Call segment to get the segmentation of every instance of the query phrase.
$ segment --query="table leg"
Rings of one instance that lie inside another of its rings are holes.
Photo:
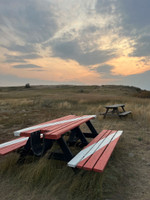
[[[75,129],[71,130],[71,132],[69,136],[69,140],[68,138],[67,143],[69,146],[73,146],[79,139],[79,137],[76,131],[74,130]]]
[[[109,110],[109,108],[106,108],[106,112],[104,114],[104,118],[106,118],[106,116]]]
[[[113,111],[113,113],[116,113],[120,118],[119,114],[119,112],[118,108],[114,108]]]
[[[43,156],[47,151],[47,150],[51,148],[53,144],[53,140],[49,139],[45,139],[45,137],[43,133],[43,138],[41,138],[41,131],[39,131],[31,133],[30,140],[31,150],[33,151],[34,155],[39,156]]]
[[[90,121],[89,121],[85,123],[87,124],[85,125],[87,125],[91,132],[92,133],[83,133],[85,137],[93,138],[97,136],[98,134],[96,130]]]
[[[31,151],[30,138],[29,138],[26,143],[24,147],[18,152],[20,154],[19,158],[17,162],[17,164],[23,164],[25,160],[25,158],[28,154],[32,154],[33,156],[33,152]]]
[[[77,127],[71,131],[75,131],[73,132],[76,133],[80,140],[81,140],[82,146],[86,146],[88,143],[88,142],[85,137],[80,128],[78,127]]]
[[[44,134],[42,138],[41,137],[41,131],[37,131],[32,133],[31,134],[31,135],[28,140],[21,153],[20,154],[20,155],[25,157],[27,155],[32,151],[32,153],[36,156],[43,156],[47,151],[47,150],[51,148],[53,144],[53,140],[49,139],[45,139],[45,138]]]
[[[72,128],[71,133],[67,142],[70,146],[74,145],[79,139],[81,142],[81,146],[85,146],[89,143],[88,142],[85,137],[85,136],[82,132],[79,127],[77,127],[73,129]]]
[[[125,111],[124,106],[122,106],[122,109],[124,113]]]
[[[71,160],[73,158],[73,154],[71,152],[64,139],[63,138],[62,136],[60,139],[56,140],[62,151],[62,153],[58,152],[51,152],[49,156],[49,159],[52,159],[50,158],[63,161],[67,161],[67,162]]]

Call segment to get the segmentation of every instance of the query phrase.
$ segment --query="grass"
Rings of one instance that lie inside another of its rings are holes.
[[[136,96],[142,98],[150,98],[150,91],[142,90],[144,91],[142,91],[135,95]]]
[[[150,119],[150,106],[148,98],[142,98],[138,95],[142,92],[139,88],[120,86],[35,86],[30,88],[16,87],[4,88],[0,88],[0,126],[1,130],[0,135],[0,143],[7,141],[14,138],[13,131],[70,114],[80,115],[87,114],[96,114],[97,118],[91,122],[99,132],[104,129],[125,130],[107,165],[106,169],[103,174],[80,170],[76,175],[71,169],[67,167],[65,162],[49,160],[47,154],[41,159],[34,157],[28,156],[24,165],[17,165],[18,153],[12,153],[0,158],[0,195],[2,200],[13,199],[17,200],[28,199],[36,200],[40,198],[44,200],[59,200],[63,199],[70,200],[99,200],[103,199],[122,200],[149,200],[150,196],[149,187],[150,187],[149,170],[150,136],[149,138],[150,127],[149,123]],[[121,120],[116,117],[114,118],[108,117],[104,120],[100,114],[101,112],[105,111],[104,106],[115,103],[126,103],[125,109],[132,111],[133,117],[129,116]],[[86,130],[85,126],[80,129]],[[77,151],[80,149],[71,149]]]

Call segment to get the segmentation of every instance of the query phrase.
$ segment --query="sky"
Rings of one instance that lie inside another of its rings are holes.
[[[150,0],[0,0],[0,86],[15,86],[24,85],[28,83],[36,85],[62,84],[89,85],[103,85],[107,84],[136,86],[145,89],[150,90],[150,80],[149,82],[150,73]]]

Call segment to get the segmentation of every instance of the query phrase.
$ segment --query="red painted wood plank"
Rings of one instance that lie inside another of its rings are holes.
[[[44,128],[36,128],[32,130],[26,131],[21,132],[20,136],[26,136],[30,137],[30,134],[35,131],[41,130],[41,133],[44,133],[51,130],[48,129],[54,130],[57,126],[59,127],[59,125],[53,125],[55,126],[52,126]],[[35,126],[38,126],[47,124],[52,123],[59,122],[59,121],[71,119],[76,118],[76,116],[74,115],[69,115],[64,117],[63,117],[53,120],[43,123],[36,125]],[[33,126],[31,126],[31,127],[35,127]]]
[[[54,132],[64,128],[64,127],[68,126],[73,123],[76,123],[73,121],[74,122],[71,121],[67,121],[69,122],[62,123],[55,125],[47,127],[42,129],[42,132],[46,134],[47,135],[48,135]],[[64,119],[67,120],[73,120],[79,117],[75,116],[70,118]],[[48,132],[50,133],[47,133]]]
[[[92,154],[91,150],[93,150],[93,146],[94,148],[97,141],[98,143],[99,139],[101,139],[108,131],[106,130],[104,130],[96,136],[91,142],[76,155],[73,159],[68,162],[68,166],[73,167],[73,168],[77,167],[77,164],[84,159],[89,156],[89,151],[91,156]]]
[[[99,139],[95,142],[96,148],[91,156],[90,151],[89,153],[89,157],[87,154],[84,159],[77,164],[78,169],[79,168],[82,168],[83,166],[83,168],[88,170],[92,170],[92,169],[95,164],[97,160],[103,152],[106,147],[105,145],[103,148],[102,148],[98,150],[96,149],[102,144],[103,144],[107,137],[108,136],[114,133],[115,131],[108,130],[102,138],[97,138]],[[96,145],[99,144],[98,146]]]
[[[61,118],[58,119],[60,120],[55,119],[57,120],[53,120],[48,123],[62,122],[61,121],[69,120],[77,118],[77,116],[73,115],[69,115]],[[42,129],[43,133],[45,131],[53,130],[57,127],[61,126],[63,124],[59,124],[51,126],[50,126],[43,128]]]
[[[26,139],[25,141],[23,141],[13,144],[6,146],[0,148],[0,155],[4,155],[19,148],[25,145],[27,141]],[[18,140],[19,139],[17,139],[10,141],[10,142]]]
[[[20,143],[15,145],[15,144],[8,147],[3,147],[5,148],[0,149],[0,155],[4,155],[19,148],[25,145],[26,143],[27,142],[22,142]]]
[[[45,138],[54,139],[60,138],[62,134],[66,133],[66,132],[71,130],[73,128],[71,127],[76,127],[83,123],[83,118],[81,121],[81,119],[77,121],[72,121],[67,123],[61,124],[56,126],[52,131],[45,133]]]
[[[77,123],[86,118],[88,122],[89,119],[93,119],[95,115],[85,115],[83,116],[75,116],[71,118],[60,122],[61,123],[53,126],[50,125],[50,126],[43,129],[41,130],[45,131],[43,130],[50,131],[48,130],[52,131],[52,127],[54,131],[56,127],[57,128],[61,128],[71,125],[75,123]]]
[[[93,144],[97,142],[105,136],[105,134],[109,133],[111,130],[104,130],[102,131],[94,138],[92,140],[85,148],[84,146],[84,149]]]
[[[83,119],[76,121],[72,121],[74,122],[67,123],[59,127],[59,129],[57,129],[51,132],[45,133],[45,138],[48,139],[59,139],[62,135],[71,130],[88,121],[94,117],[88,117],[90,118]]]
[[[116,137],[108,146],[105,151],[96,164],[93,169],[94,171],[99,172],[103,172],[106,165],[116,145],[122,133],[120,133],[118,137],[116,136]],[[115,134],[117,135],[117,133]]]
[[[53,133],[57,132],[57,131],[62,129],[70,124],[75,123],[73,122],[66,122],[68,123],[64,123],[53,125],[48,127],[42,128],[37,129],[41,131],[41,133],[42,133],[46,135],[51,135]],[[30,136],[31,133],[29,133],[34,131],[35,130],[28,132],[24,132],[20,135],[25,136]],[[70,120],[78,118],[75,116],[70,118],[69,116],[64,120]],[[60,121],[62,121],[61,119]]]

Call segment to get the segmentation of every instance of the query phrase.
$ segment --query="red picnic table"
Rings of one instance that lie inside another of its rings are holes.
[[[98,134],[97,132],[90,121],[92,119],[96,117],[96,115],[85,115],[81,116],[69,115],[64,117],[63,117],[53,120],[46,122],[33,126],[19,130],[14,132],[14,135],[17,136],[28,137],[28,139],[24,147],[23,156],[31,150],[32,150],[33,154],[37,156],[42,156],[49,149],[53,146],[54,142],[56,141],[63,153],[59,153],[53,152],[55,153],[51,154],[53,158],[61,160],[69,161],[73,158],[73,154],[68,146],[80,140],[81,144],[81,146],[85,146],[89,143],[88,142],[86,138],[87,137],[95,138]],[[80,130],[79,126],[85,123],[87,125],[91,132],[92,133],[82,133],[81,128]],[[65,141],[63,136],[69,132],[69,138],[67,142]]]
[[[116,131],[118,130],[103,130],[98,134],[90,120],[95,118],[97,115],[85,115],[81,116],[70,115],[63,117],[43,123],[33,126],[16,131],[14,133],[15,136],[22,136],[14,140],[0,144],[0,155],[4,155],[21,147],[20,156],[18,162],[24,162],[25,156],[31,153],[37,156],[42,156],[52,147],[54,143],[57,143],[60,150],[62,150],[62,153],[51,152],[50,157],[55,158],[53,159],[63,160],[68,162],[68,166],[74,168],[80,168],[88,170],[92,170],[98,172],[103,172],[108,161],[119,139],[123,132],[122,130]],[[80,145],[84,148],[74,156],[70,149],[70,145],[74,144],[80,140]],[[83,133],[80,128],[81,124],[86,124],[90,131],[90,133]],[[66,142],[65,137],[66,133],[69,133],[69,138]],[[90,143],[87,140],[87,138],[93,138]]]

